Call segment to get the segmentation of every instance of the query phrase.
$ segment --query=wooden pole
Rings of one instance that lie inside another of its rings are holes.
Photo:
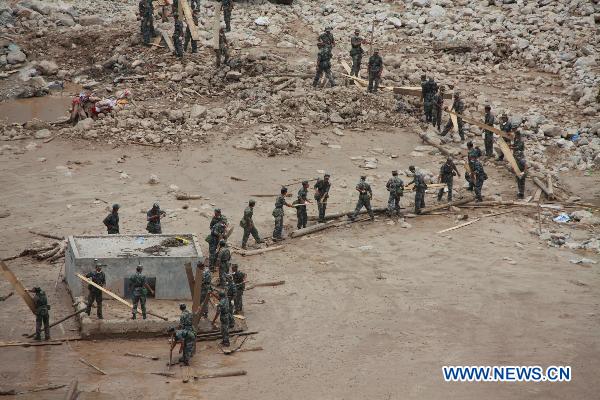
[[[550,198],[550,192],[549,190],[543,183],[540,179],[534,176],[533,178],[532,176],[532,181],[536,184],[547,197]]]
[[[553,200],[554,198],[554,194],[552,177],[549,173],[547,176],[547,188],[548,190],[547,195],[549,200]]]
[[[55,322],[49,325],[49,328],[51,328],[75,316],[81,313],[87,311],[85,310],[87,309],[83,308]],[[29,338],[35,336],[35,332],[26,336]]]
[[[107,373],[101,369],[82,358],[80,358],[79,361],[84,364],[90,367],[98,372],[103,375],[107,375]]]
[[[67,391],[64,398],[66,400],[74,400],[77,398],[78,392],[78,383],[77,379],[73,379],[75,380],[72,380],[68,387]]]
[[[201,268],[197,266],[195,276],[194,287],[192,293],[192,300],[193,326],[197,327],[200,320],[201,296],[201,290],[203,278],[203,272]]]
[[[435,143],[431,141],[425,133],[418,133],[419,136],[423,141],[439,150],[441,153],[448,157],[453,156],[455,155],[441,145]]]
[[[258,283],[253,285],[247,288],[246,290],[250,290],[255,288],[258,287],[268,287],[279,286],[285,284],[285,280],[283,280],[281,281],[272,282]]]
[[[301,229],[291,232],[290,237],[294,238],[303,236],[312,233],[316,232],[335,226],[335,221],[329,221],[331,222],[320,224],[318,224]]]
[[[444,233],[455,230],[474,223],[480,220],[480,218],[476,218],[476,219],[463,223],[453,227],[442,230],[437,232],[439,234]]]
[[[39,232],[31,230],[29,232],[36,235],[52,239],[59,240],[63,240],[66,238],[59,236],[50,234],[42,232]]]
[[[470,197],[468,198],[459,200],[440,205],[438,205],[422,209],[420,214],[425,214],[434,211],[440,210],[454,206],[462,205],[466,204],[475,200],[475,197]]]
[[[16,277],[14,274],[3,261],[0,261],[0,268],[3,274],[9,283],[13,286],[15,290],[21,297],[25,302],[31,311],[31,312],[35,314],[36,308],[33,299],[29,294],[25,288]]]
[[[200,379],[204,379],[217,378],[226,377],[243,376],[247,374],[248,373],[244,370],[236,370],[238,371],[223,372],[219,372],[201,375],[194,375],[194,380]]]
[[[75,275],[85,282],[95,287],[108,295],[133,310],[133,305],[114,293],[103,287],[95,283],[91,280],[78,273]],[[164,317],[147,310],[147,314],[154,316],[163,320],[168,321],[168,318]]]
[[[240,250],[234,249],[234,252],[244,257],[256,255],[261,254],[272,251],[277,250],[284,248],[284,246],[282,245],[278,245],[276,246],[270,246],[265,248],[254,250]]]
[[[194,289],[194,276],[191,263],[189,262],[188,262],[184,264],[188,281],[189,286],[191,295],[193,299]]]

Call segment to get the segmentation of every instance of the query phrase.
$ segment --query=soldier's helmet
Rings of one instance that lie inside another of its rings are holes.
[[[153,208],[159,208],[159,204],[160,203],[157,202],[153,203]]]
[[[254,206],[256,203],[257,202],[253,199],[251,199],[250,201],[249,199],[249,204],[250,206]]]
[[[452,157],[448,156],[450,157],[447,157],[447,161],[448,163],[452,162]]]
[[[221,291],[219,293],[219,298],[225,298],[226,294],[225,296],[225,292]]]
[[[374,49],[373,54],[379,54],[379,49],[375,48],[377,49]]]
[[[366,175],[361,175],[360,179],[362,180],[366,180]]]
[[[186,304],[182,303],[179,305],[180,310],[182,310],[182,311],[186,309]]]
[[[238,264],[236,263],[232,263],[231,265],[232,269],[233,269],[237,270],[238,268]]]
[[[281,190],[282,195],[283,193],[287,193],[288,190],[287,187],[282,187]]]
[[[397,170],[393,170],[392,173],[393,177],[394,176],[398,175],[398,171]]]
[[[468,141],[467,143],[467,147],[469,148],[473,147],[473,143],[472,141]]]
[[[426,79],[426,75],[424,74],[421,75],[421,80],[425,80]]]
[[[39,287],[35,287],[33,288],[34,292],[38,293],[41,292],[41,288]]]
[[[226,240],[222,239],[221,239],[219,243],[219,245],[223,246],[227,244]]]
[[[309,184],[307,180],[304,180],[302,183],[303,186],[308,186],[308,184]]]
[[[360,33],[360,30],[359,29],[355,29],[354,31],[356,34]]]
[[[456,98],[459,98],[460,96],[460,94],[457,90],[454,94],[455,99]]]
[[[435,81],[434,80],[434,79],[431,75],[429,78],[430,83],[431,82]]]
[[[415,170],[415,168],[412,164],[410,167],[409,165],[409,170],[412,172],[416,171]]]
[[[488,104],[489,105],[485,105],[485,110],[491,110],[491,106]]]
[[[327,172],[324,176],[324,178],[329,178],[330,176],[329,172],[328,174]]]
[[[113,203],[112,209],[114,210],[118,210],[120,207],[120,205],[115,203],[114,205]]]
[[[325,28],[325,31],[328,32],[332,31],[333,28],[329,26]]]
[[[137,271],[142,271],[143,269],[143,267],[140,262],[136,268]]]

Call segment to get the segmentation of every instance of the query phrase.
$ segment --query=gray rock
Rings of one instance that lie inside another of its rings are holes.
[[[55,75],[58,71],[58,67],[57,65],[54,61],[44,60],[38,64],[37,69],[44,75]]]
[[[45,139],[51,136],[51,132],[47,129],[42,129],[35,132],[34,137],[36,139]]]
[[[6,57],[8,65],[9,64],[16,64],[24,62],[27,60],[26,54],[19,50],[15,50],[17,51],[10,51]]]
[[[197,119],[206,117],[207,113],[207,109],[206,107],[201,105],[196,104],[191,107],[190,114],[190,119]]]
[[[68,14],[60,13],[54,13],[53,16],[57,24],[58,25],[62,26],[71,27],[75,25],[75,22],[72,16]]]
[[[551,137],[557,137],[561,135],[562,131],[560,127],[554,125],[546,124],[539,127],[540,131],[546,136]]]
[[[83,120],[82,120],[77,123],[76,128],[77,129],[81,131],[86,131],[91,129],[94,124],[94,120],[91,118],[87,118]]]
[[[434,18],[438,18],[443,17],[446,13],[445,9],[442,7],[436,4],[432,6],[429,12],[429,15]]]
[[[182,110],[178,109],[176,110],[170,110],[169,113],[168,118],[170,122],[182,122],[184,119],[184,114]]]
[[[104,21],[103,20],[102,18],[96,15],[87,15],[85,16],[81,16],[78,21],[80,25],[84,26],[97,25],[102,25]]]

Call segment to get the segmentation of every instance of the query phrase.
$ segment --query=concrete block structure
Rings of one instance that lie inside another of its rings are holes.
[[[130,298],[128,279],[136,270],[138,262],[144,266],[143,272],[154,289],[156,299],[190,299],[191,295],[184,265],[189,261],[194,267],[198,261],[203,261],[202,252],[195,234],[188,234],[134,235],[72,236],[68,236],[68,246],[65,255],[65,276],[73,297],[87,296],[87,285],[77,277],[75,273],[85,274],[94,270],[94,259],[98,259],[101,263],[106,265],[103,269],[106,276],[106,288],[122,297]],[[166,239],[177,237],[187,240],[187,244],[177,247],[165,247],[160,244]]]

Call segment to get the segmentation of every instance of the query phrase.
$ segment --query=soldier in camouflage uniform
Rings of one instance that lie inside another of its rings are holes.
[[[219,277],[219,286],[224,286],[226,282],[226,277],[229,273],[231,257],[231,253],[227,243],[224,239],[220,239],[219,245],[220,249],[218,253],[217,258]]]
[[[146,277],[142,273],[143,267],[140,263],[136,268],[136,273],[129,278],[129,286],[132,292],[132,301],[133,305],[132,312],[132,319],[136,319],[138,302],[141,306],[142,316],[143,319],[146,319],[146,302],[147,290],[150,290],[151,293],[154,293],[150,286],[148,285]]]
[[[514,130],[516,129],[516,126],[513,126],[506,113],[503,113],[500,117],[500,122],[499,129],[508,134],[509,134]],[[500,161],[504,160],[504,153],[500,150],[498,150],[498,156],[495,161]],[[510,140],[509,143],[510,145]]]
[[[183,25],[182,21],[179,18],[179,14],[174,14],[174,30],[172,38],[173,43],[174,47],[174,51],[175,55],[179,58],[183,58],[183,54],[182,37],[184,36]],[[182,1],[188,1],[184,0]]]
[[[221,0],[221,10],[223,11],[225,26],[226,24],[226,31],[229,32],[231,31],[231,25],[230,27],[231,19],[231,15],[233,7],[233,1],[231,0]]]
[[[362,58],[364,51],[362,48],[362,44],[365,43],[365,40],[359,36],[360,32],[359,29],[355,29],[354,34],[351,38],[351,46],[350,55],[352,59],[353,63],[352,64],[351,75],[358,77],[360,70]]]
[[[183,329],[187,330],[194,331],[193,326],[193,314],[187,310],[186,304],[180,304],[179,306],[181,313],[179,323],[179,329]]]
[[[415,207],[415,214],[420,214],[422,208],[425,208],[425,190],[427,189],[427,185],[422,174],[417,172],[414,166],[410,166],[409,169],[413,174],[413,180],[408,185],[414,183],[415,197],[414,205]]]
[[[231,274],[226,275],[226,284],[225,288],[227,297],[229,301],[230,309],[229,307],[230,315],[230,328],[233,328],[234,324],[234,300],[237,293],[237,288],[234,282]]]
[[[227,221],[226,217],[222,215],[221,210],[217,208],[214,212],[214,215],[210,223],[210,234],[207,239],[207,241],[209,244],[209,265],[212,271],[214,271],[215,266],[217,259],[217,250],[220,240],[225,236],[227,227]]]
[[[189,366],[189,362],[193,356],[195,352],[196,338],[196,333],[192,330],[182,329],[178,330],[174,330],[174,328],[170,328],[168,332],[170,333],[174,332],[173,341],[171,345],[171,350],[175,348],[178,343],[181,344],[180,353],[183,352],[182,357],[179,358],[179,362],[183,363],[184,365]]]
[[[152,0],[141,0],[139,4],[139,9],[141,21],[141,31],[144,45],[149,46],[151,37],[155,34],[154,30],[153,21],[153,5]]]
[[[272,213],[275,220],[275,224],[273,234],[273,240],[276,241],[283,240],[282,234],[283,230],[284,214],[283,207],[284,205],[288,207],[294,207],[286,201],[285,197],[288,191],[287,187],[282,187],[279,195],[276,200],[274,209]]]
[[[326,27],[323,33],[319,36],[318,41],[318,45],[320,44],[321,45],[328,50],[329,54],[330,52],[331,54],[333,47],[335,47],[335,41],[334,37],[332,33],[332,28],[330,27]]]
[[[37,341],[41,340],[41,329],[43,324],[44,328],[45,340],[50,340],[49,314],[50,306],[48,303],[47,298],[45,293],[42,289],[38,287],[33,288],[28,291],[34,293],[33,301],[35,306],[36,324],[36,331],[34,339]]]
[[[154,234],[162,234],[161,222],[160,224],[161,217],[166,215],[165,211],[160,210],[159,203],[154,203],[152,208],[147,212],[147,226],[146,228],[149,233]]]
[[[318,179],[314,186],[315,192],[314,197],[317,202],[319,215],[319,222],[325,222],[325,214],[327,205],[327,201],[329,197],[330,183],[330,175],[326,173],[322,179]]]
[[[444,97],[445,91],[444,86],[441,86],[438,93],[434,96],[433,101],[433,110],[432,123],[435,128],[436,125],[439,133],[441,130],[441,124],[443,111]]]
[[[372,190],[370,186],[366,181],[366,177],[364,174],[360,179],[360,180],[355,189],[359,192],[359,196],[357,204],[354,212],[350,218],[353,222],[355,220],[358,214],[364,205],[370,216],[371,221],[374,221],[374,214],[372,210],[370,202],[372,198]]]
[[[229,347],[230,344],[229,339],[229,329],[230,323],[229,319],[230,315],[230,310],[229,312],[230,305],[225,293],[223,292],[219,292],[219,301],[216,312],[212,323],[215,327],[216,318],[220,318],[220,326],[222,338],[221,344],[224,346]]]
[[[513,141],[511,147],[513,154],[514,157],[517,158],[524,156],[525,145],[524,144],[520,130],[515,130]]]
[[[484,130],[484,135],[485,153],[487,157],[492,157],[494,153],[493,148],[493,133],[488,129]],[[485,111],[484,124],[491,126],[493,126],[495,122],[495,117],[491,112],[491,108],[490,104],[485,106]]]
[[[438,90],[438,86],[433,77],[430,77],[429,80],[422,85],[422,90],[425,90],[423,94],[424,100],[424,111],[426,122],[433,122],[433,114],[434,98],[436,95]]]
[[[390,218],[395,214],[399,216],[400,214],[400,199],[403,195],[404,188],[404,184],[402,180],[398,176],[398,171],[394,170],[391,177],[386,184],[386,187],[389,192],[387,213]]]
[[[318,44],[319,50],[316,65],[316,73],[315,77],[313,81],[313,87],[317,87],[321,78],[324,73],[327,80],[329,80],[331,87],[335,87],[335,81],[333,76],[331,72],[331,61],[330,61],[332,57],[331,48],[320,43]]]
[[[462,115],[465,109],[464,103],[460,97],[459,92],[454,92],[454,98],[451,110],[456,113]],[[458,131],[461,141],[464,141],[463,121],[461,117],[457,117]],[[453,126],[452,119],[450,119],[447,123],[441,135],[444,136],[448,133]]]
[[[261,239],[253,221],[253,209],[256,203],[255,200],[250,200],[247,207],[244,211],[244,215],[241,221],[240,220],[240,225],[244,231],[242,241],[242,249],[246,249],[248,239],[251,234],[257,244],[264,243]]]
[[[475,182],[472,180],[473,164],[474,160],[482,156],[480,149],[474,146],[471,140],[467,144],[468,153],[467,154],[467,161],[469,168],[465,172],[465,178],[469,185],[467,191],[473,191]]]
[[[210,271],[209,265],[205,262],[202,277],[202,282],[200,296],[200,300],[201,308],[200,312],[202,317],[207,318],[208,316],[208,297],[211,291],[213,290],[212,285],[212,275]]]
[[[191,53],[197,53],[197,41],[192,38],[192,36],[191,31],[189,26],[186,26],[185,35],[185,39],[183,48],[185,52],[186,51],[189,43],[191,40]],[[196,26],[198,26],[198,13],[197,9],[193,9],[192,12],[192,18],[195,25]]]
[[[303,181],[301,189],[298,192],[298,199],[294,202],[296,207],[297,219],[297,229],[307,228],[306,227],[308,220],[307,209],[305,204],[311,202],[307,199],[308,195],[308,188],[309,186],[308,181]]]
[[[448,157],[445,163],[441,166],[440,171],[439,179],[441,183],[446,183],[448,190],[448,194],[447,196],[448,202],[452,202],[453,188],[453,177],[459,175],[458,170],[451,157]],[[440,202],[444,192],[444,188],[440,188],[437,198]]]
[[[94,302],[96,300],[97,308],[97,315],[98,319],[103,319],[102,306],[102,291],[92,285],[88,285],[88,290],[89,292],[87,300],[87,305],[86,312],[88,316],[91,314],[91,309]],[[102,264],[97,260],[99,259],[94,259],[95,265],[95,271],[90,272],[86,274],[86,277],[96,284],[103,287],[106,283],[106,280],[104,272],[102,272]]]
[[[232,264],[232,277],[236,287],[236,292],[234,298],[234,310],[236,314],[243,312],[243,295],[245,288],[246,273],[239,271],[238,264]]]
[[[421,88],[421,98],[423,107],[423,111],[425,114],[425,96],[428,90],[427,81],[426,75],[424,74],[422,75],[421,76],[421,82],[420,80]]]
[[[224,28],[222,26],[219,31],[219,46],[216,50],[216,68],[220,67],[221,63],[221,57],[223,57],[224,64],[227,64],[229,60],[228,44]]]
[[[527,171],[527,165],[524,153],[518,153],[518,157],[516,159],[517,165],[521,171],[523,173],[521,177],[516,177],[517,183],[518,192],[517,197],[519,199],[524,199],[525,191],[525,183]]]
[[[113,204],[111,213],[103,220],[103,224],[106,226],[108,234],[119,234],[119,217],[118,212],[120,207],[119,204]]]
[[[486,174],[480,161],[476,158],[472,164],[472,168],[473,174],[472,179],[474,183],[474,188],[477,202],[481,202],[483,200],[481,194],[484,182],[487,178],[487,174]]]
[[[368,83],[367,92],[376,93],[379,87],[379,84],[383,70],[383,59],[379,54],[379,50],[375,49],[368,62]]]

